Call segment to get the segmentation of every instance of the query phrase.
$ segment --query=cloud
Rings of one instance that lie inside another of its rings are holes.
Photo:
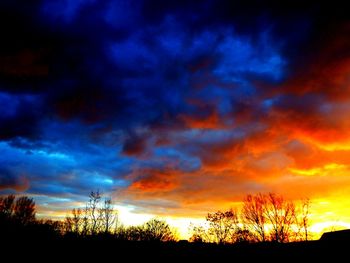
[[[147,135],[143,134],[142,137],[139,135],[130,135],[128,136],[129,138],[125,140],[122,151],[124,154],[132,156],[133,155],[139,155],[145,152],[146,147]]]
[[[37,137],[38,127],[38,116],[40,116],[40,96],[32,95],[13,95],[4,92],[0,92],[0,103],[4,109],[0,118],[0,140],[6,140],[14,138],[18,136],[24,137],[33,138]]]
[[[132,183],[130,187],[131,191],[135,190],[139,190],[139,191],[152,193],[157,192],[166,192],[172,190],[178,186],[177,180],[179,179],[175,171],[169,169],[165,169],[164,171],[156,169],[146,169],[144,170],[137,170],[138,175],[136,180]]]
[[[24,191],[28,189],[29,187],[29,182],[25,176],[20,176],[11,172],[11,171],[4,168],[0,168],[0,190],[9,189],[11,189],[17,191]]]

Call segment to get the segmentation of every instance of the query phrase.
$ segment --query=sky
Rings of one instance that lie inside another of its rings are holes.
[[[247,194],[275,192],[293,200],[311,198],[312,221],[322,227],[330,224],[350,224],[350,17],[347,9],[336,1],[324,4],[313,1],[295,1],[283,4],[278,1],[229,1],[93,0],[3,0],[0,4],[0,194],[33,195],[38,207],[38,214],[44,217],[63,218],[69,209],[85,203],[91,190],[97,190],[113,198],[125,221],[138,222],[153,216],[163,216],[182,223],[204,217],[206,213],[238,205]]]

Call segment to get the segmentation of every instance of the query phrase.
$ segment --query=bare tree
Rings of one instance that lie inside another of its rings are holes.
[[[308,232],[309,200],[303,200],[300,211],[296,206],[294,202],[285,200],[283,196],[271,193],[267,194],[259,194],[253,195],[247,195],[245,199],[240,214],[231,209],[225,212],[220,211],[213,213],[209,213],[206,218],[207,226],[191,226],[192,235],[190,239],[191,242],[212,242],[221,243],[258,242],[273,241],[282,243],[291,241],[302,232],[304,240],[308,239]]]
[[[259,241],[268,241],[266,226],[271,227],[270,236],[270,240],[282,243],[287,242],[295,235],[295,230],[297,223],[296,216],[297,218],[297,212],[295,204],[291,201],[286,201],[283,196],[271,193],[264,195],[260,193],[254,196],[249,195],[245,198],[242,212],[242,216],[246,228],[252,231],[257,237]]]
[[[85,236],[89,234],[90,227],[90,223],[89,219],[90,213],[88,204],[87,204],[84,209],[83,211],[82,220],[82,224],[81,235]]]
[[[120,221],[119,218],[119,213],[117,209],[115,209],[114,214],[115,212],[114,228],[113,233],[116,234],[118,232],[119,228],[123,228],[123,226]]]
[[[272,228],[271,240],[282,243],[284,242],[288,242],[292,234],[292,226],[297,222],[295,221],[296,215],[295,205],[293,202],[284,200],[283,196],[278,195],[271,193],[263,197],[266,199],[264,212],[267,219]]]
[[[190,242],[195,242],[199,243],[206,242],[211,242],[211,239],[206,228],[202,226],[190,225],[189,230],[191,234],[191,236],[189,239]]]
[[[105,233],[109,233],[113,225],[117,220],[117,214],[115,210],[113,208],[112,202],[110,198],[106,198],[104,201],[103,205],[100,209],[99,207],[100,220],[101,218],[102,231]]]
[[[90,199],[89,200],[88,207],[89,215],[91,222],[91,234],[95,234],[99,231],[100,223],[100,215],[98,209],[99,204],[101,199],[101,196],[98,190],[96,192],[92,191],[91,192],[89,196]]]
[[[306,198],[301,200],[300,210],[300,214],[296,216],[296,220],[298,225],[299,231],[300,236],[302,241],[308,241],[310,237],[309,230],[309,224],[310,204],[310,199]]]
[[[81,230],[82,220],[82,211],[79,207],[78,209],[73,209],[72,212],[73,218],[72,216],[73,223],[73,227],[72,231],[77,234],[79,234]]]
[[[77,235],[81,234],[83,231],[83,220],[82,215],[83,211],[79,208],[73,208],[71,212],[72,216],[67,216],[64,223],[66,232],[71,233],[73,233]]]
[[[86,204],[84,209],[76,208],[71,211],[71,216],[67,217],[65,220],[66,233],[67,232],[75,233],[83,236],[90,235],[94,235],[102,232],[106,233],[110,233],[113,227],[113,226],[117,224],[117,210],[114,209],[111,199],[107,198],[101,203],[102,197],[99,191],[92,191],[89,196],[89,200]],[[116,226],[115,227],[115,233],[116,231]]]
[[[192,242],[206,242],[225,243],[248,242],[253,242],[252,233],[241,224],[239,220],[239,215],[236,210],[231,209],[223,212],[222,211],[218,211],[214,213],[209,213],[206,218],[207,226],[195,226],[191,225],[190,228],[191,235],[190,240]]]
[[[67,233],[73,233],[77,235],[80,235],[85,236],[89,234],[90,228],[90,224],[89,219],[90,213],[88,205],[86,205],[84,209],[76,208],[72,209],[71,212],[71,216],[66,216],[64,223],[65,231]]]
[[[206,219],[209,224],[209,228],[208,230],[209,234],[213,239],[214,242],[219,243],[231,243],[235,232],[238,227],[238,218],[237,214],[234,210],[230,209],[230,210],[224,212],[220,211],[213,213],[208,213]]]
[[[242,218],[246,228],[248,230],[256,236],[257,241],[263,241],[261,242],[267,241],[266,226],[266,218],[265,211],[266,199],[264,195],[260,194],[254,196],[248,194],[244,200],[242,211]]]

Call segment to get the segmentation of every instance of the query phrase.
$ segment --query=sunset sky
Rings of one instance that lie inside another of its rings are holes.
[[[246,194],[274,192],[293,200],[311,198],[311,219],[317,232],[331,225],[350,225],[350,10],[331,1],[328,5],[316,4],[311,1],[295,1],[288,5],[270,1],[205,1],[39,0],[5,0],[0,3],[0,194],[32,195],[38,206],[38,215],[44,217],[63,218],[68,210],[86,203],[90,190],[97,190],[112,197],[120,212],[121,219],[129,223],[142,222],[155,215],[164,216],[175,225],[184,227],[190,221],[195,222],[209,212],[238,206]]]

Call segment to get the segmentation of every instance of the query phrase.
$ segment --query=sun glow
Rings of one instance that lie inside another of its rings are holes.
[[[323,166],[309,169],[299,169],[291,168],[289,169],[292,173],[300,175],[310,176],[319,175],[329,175],[329,174],[334,172],[335,171],[339,172],[340,171],[345,170],[349,167],[346,165],[334,163],[330,163]]]

